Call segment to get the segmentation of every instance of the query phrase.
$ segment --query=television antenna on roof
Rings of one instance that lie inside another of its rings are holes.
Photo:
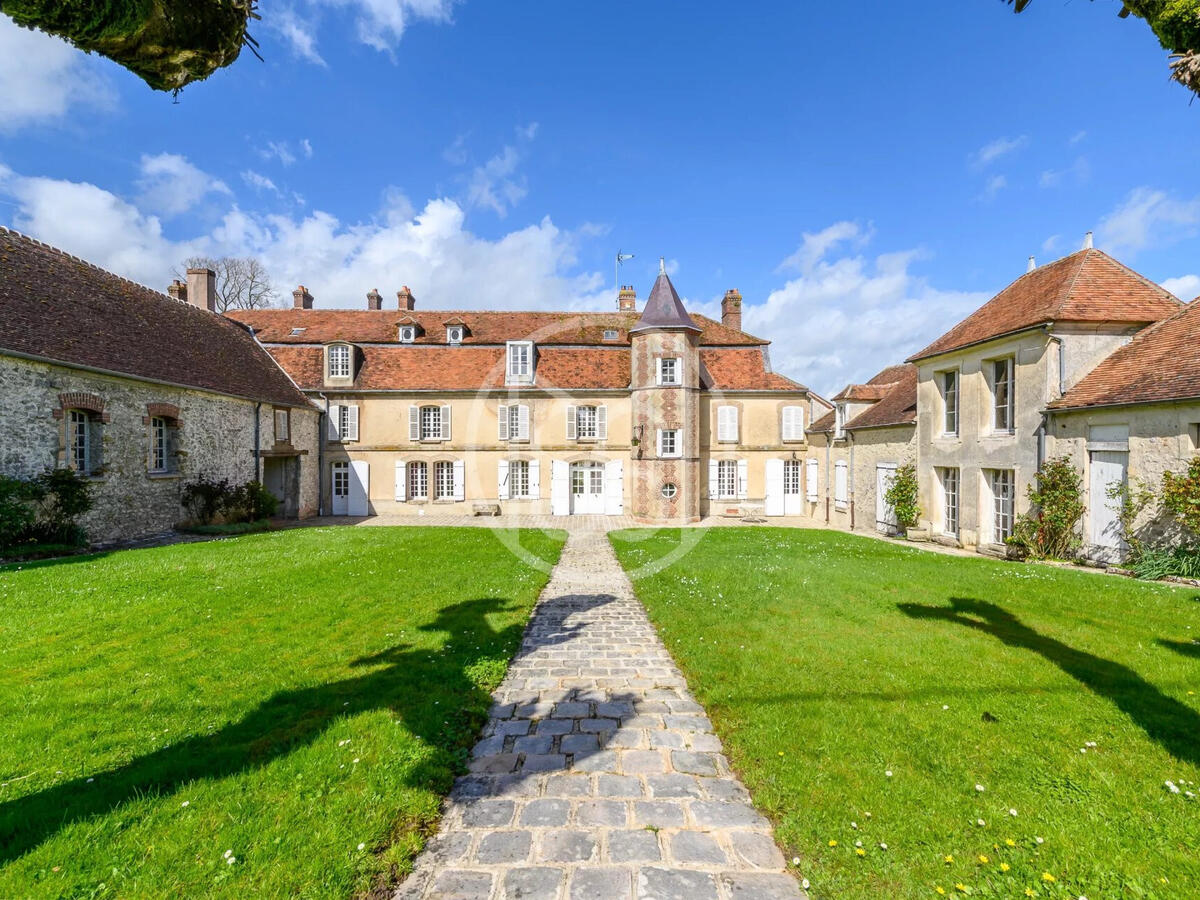
[[[618,293],[620,292],[619,266],[625,261],[634,258],[635,254],[631,253],[626,254],[618,250],[615,258],[614,269],[614,286]]]

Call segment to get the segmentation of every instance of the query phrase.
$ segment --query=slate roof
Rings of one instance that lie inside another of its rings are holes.
[[[909,360],[916,361],[1051,322],[1072,322],[1146,324],[1158,321],[1178,311],[1181,302],[1164,289],[1099,250],[1088,248],[1038,268],[1020,277],[977,310]]]
[[[1194,399],[1200,398],[1200,299],[1184,307],[1172,316],[1140,332],[1127,344],[1115,351],[1059,399],[1047,405],[1052,409],[1066,409]]]
[[[678,328],[701,331],[686,310],[667,274],[663,271],[658,276],[652,289],[643,312],[633,331],[666,328]]]
[[[851,431],[864,428],[889,427],[916,423],[918,370],[911,362],[887,367],[862,385],[849,385],[835,396],[834,400],[871,401],[872,405],[845,424],[844,429]],[[824,433],[833,432],[836,421],[836,411],[831,411],[814,422],[809,428],[810,432]]]
[[[82,366],[280,405],[307,406],[311,405],[282,370],[243,327],[223,317],[192,306],[125,279],[15,231],[0,227],[0,354],[5,350],[67,365]]]

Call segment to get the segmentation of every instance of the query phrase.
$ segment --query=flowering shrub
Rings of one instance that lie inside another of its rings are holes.
[[[919,485],[915,465],[907,463],[897,468],[890,485],[884,496],[885,501],[894,512],[899,526],[906,529],[916,526],[920,519],[921,511],[919,504]]]
[[[1068,559],[1080,545],[1079,524],[1086,510],[1082,498],[1082,476],[1068,457],[1062,456],[1045,461],[1028,490],[1028,496],[1033,508],[1020,517],[1014,525],[1014,532],[1007,542],[1019,551],[1038,558]]]
[[[1200,541],[1200,454],[1193,456],[1185,473],[1164,472],[1162,484],[1162,506],[1186,533],[1188,544],[1193,545]]]

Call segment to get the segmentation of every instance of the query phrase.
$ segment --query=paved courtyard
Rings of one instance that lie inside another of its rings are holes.
[[[712,728],[657,636],[601,529],[575,528],[535,610],[521,648],[496,696],[490,720],[473,753],[469,774],[456,781],[439,832],[416,862],[414,872],[396,892],[395,900],[517,900],[779,900],[804,897],[773,840],[770,823],[754,810],[745,789],[731,772]]]

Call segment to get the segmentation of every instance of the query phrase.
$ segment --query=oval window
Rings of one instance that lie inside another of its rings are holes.
[[[662,496],[667,499],[673,499],[677,493],[677,488],[676,484],[668,482],[663,485],[661,489]]]

